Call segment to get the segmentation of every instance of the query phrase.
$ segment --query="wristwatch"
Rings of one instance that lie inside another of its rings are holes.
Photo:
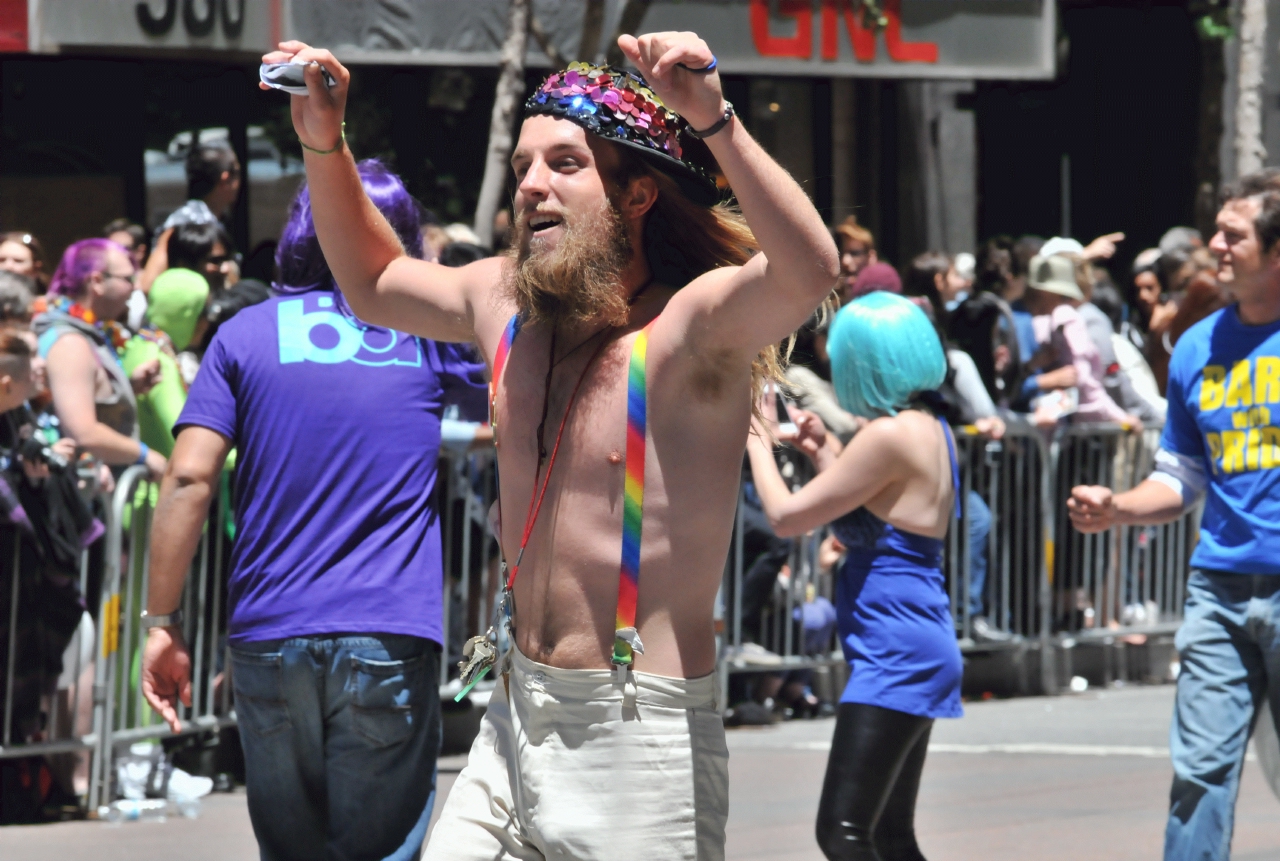
[[[159,627],[181,627],[183,620],[183,614],[181,608],[170,613],[161,615],[153,615],[144,610],[141,615],[141,628],[148,629]]]

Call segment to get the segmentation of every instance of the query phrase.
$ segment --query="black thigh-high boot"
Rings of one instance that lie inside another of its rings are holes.
[[[840,703],[836,724],[816,825],[818,843],[829,861],[915,861],[922,857],[915,845],[913,827],[914,804],[932,719],[865,704]],[[883,841],[877,841],[877,825],[887,817],[886,825],[892,824]],[[906,778],[900,792],[897,786],[900,778]],[[886,810],[892,802],[894,810]]]

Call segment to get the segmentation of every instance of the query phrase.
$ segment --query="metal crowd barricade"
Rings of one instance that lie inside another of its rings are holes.
[[[1151,527],[1119,527],[1091,536],[1074,531],[1066,515],[1065,500],[1075,485],[1106,485],[1120,492],[1136,486],[1150,474],[1158,446],[1161,428],[1147,428],[1140,434],[1129,433],[1115,424],[1067,426],[1055,438],[1052,445],[1053,480],[1058,490],[1056,540],[1058,551],[1052,573],[1054,598],[1054,629],[1058,634],[1080,640],[1107,639],[1125,635],[1173,634],[1181,620],[1190,557],[1198,532],[1200,508],[1168,524]]]
[[[147,602],[149,547],[152,517],[159,486],[149,480],[145,467],[134,466],[121,475],[112,499],[106,542],[106,561],[99,621],[99,640],[94,725],[99,745],[90,778],[89,809],[111,800],[112,766],[118,749],[138,741],[175,735],[143,699],[141,683],[141,655],[146,638],[139,617]],[[224,568],[229,558],[231,527],[220,493],[211,500],[210,512],[183,595],[184,635],[191,657],[192,706],[178,705],[184,735],[216,730],[235,723],[230,700],[229,655],[225,634],[226,605]]]
[[[499,569],[500,550],[489,519],[489,512],[498,492],[495,451],[442,453],[439,466],[437,496],[441,527],[444,580],[443,627],[446,643],[441,655],[441,673],[442,696],[451,696],[462,688],[457,679],[457,664],[461,659],[463,645],[468,638],[487,629],[495,597],[501,587]],[[478,687],[482,692],[491,689],[493,680],[485,679]]]
[[[1126,527],[1087,537],[1071,529],[1064,504],[1073,484],[1107,484],[1125,490],[1149,474],[1160,430],[1131,435],[1115,425],[1076,425],[1058,429],[1052,437],[1012,423],[1001,441],[988,440],[965,428],[955,429],[961,471],[961,515],[952,522],[945,544],[944,566],[958,638],[963,649],[1039,648],[1043,691],[1057,690],[1052,650],[1081,641],[1108,641],[1123,634],[1170,634],[1180,621],[1190,554],[1197,533],[1198,511],[1160,528]],[[114,756],[129,743],[173,735],[142,698],[140,672],[144,635],[137,620],[147,601],[148,549],[156,489],[141,466],[125,471],[107,503],[104,574],[96,617],[92,692],[83,682],[78,650],[70,666],[72,683],[65,694],[45,701],[49,729],[39,738],[22,725],[15,702],[19,606],[24,580],[17,541],[4,561],[15,573],[8,583],[8,645],[0,745],[0,758],[86,751],[90,757],[90,809],[110,800]],[[844,667],[834,630],[816,640],[804,627],[804,605],[820,597],[835,603],[835,571],[823,552],[826,528],[794,540],[783,554],[784,574],[744,583],[755,554],[748,548],[754,501],[741,495],[717,609],[722,687],[734,673]],[[437,486],[444,568],[442,698],[457,692],[456,665],[466,638],[487,628],[499,582],[499,551],[488,514],[498,486],[493,451],[442,453]],[[185,635],[192,659],[192,707],[179,706],[183,735],[213,731],[234,723],[228,667],[226,580],[233,530],[224,488],[214,500],[184,594]],[[992,523],[985,543],[986,583],[976,590],[971,526],[985,509]],[[808,461],[793,451],[783,455],[783,475],[797,487],[810,477]],[[985,645],[973,630],[979,609],[990,629],[1008,637]],[[763,587],[764,600],[756,616],[744,611],[744,591]],[[92,728],[76,727],[74,717],[89,696],[94,704]],[[80,570],[81,594],[89,585],[90,553],[85,551]],[[480,703],[493,682],[477,687]],[[41,689],[48,698],[51,686],[43,679]]]
[[[1151,427],[1136,435],[1113,423],[1059,426],[1051,435],[1014,421],[999,441],[980,437],[974,428],[954,428],[961,475],[961,515],[953,518],[945,542],[944,567],[957,634],[963,652],[1039,649],[1040,690],[1053,693],[1062,682],[1054,652],[1083,641],[1112,643],[1118,637],[1172,633],[1180,622],[1190,555],[1198,530],[1198,511],[1159,527],[1121,527],[1086,537],[1072,528],[1065,506],[1073,485],[1102,484],[1123,492],[1150,474],[1161,430]],[[803,652],[794,610],[811,594],[834,600],[835,572],[818,564],[818,549],[828,533],[823,528],[794,542],[787,576],[779,577],[757,623],[742,607],[745,571],[751,567],[742,533],[751,503],[742,499],[722,590],[722,686],[732,673],[782,671],[843,663],[835,636],[820,650]],[[796,487],[805,482],[807,466],[792,452],[782,454],[784,474]],[[975,517],[991,518],[983,554],[972,545]],[[975,556],[986,560],[986,580],[976,589]],[[974,622],[981,614],[987,629],[978,637]]]
[[[1043,480],[1048,452],[1042,436],[1030,427],[1010,424],[1000,441],[980,436],[973,427],[953,428],[960,471],[960,517],[953,516],[945,544],[944,570],[950,589],[952,615],[963,647],[975,646],[974,620],[984,617],[990,630],[1009,637],[1001,643],[1010,645],[1040,638],[1046,632],[1044,606],[1048,597],[1046,567],[1050,552],[1044,542],[1049,532],[1052,493]],[[972,547],[974,522],[984,515],[990,521],[984,549]],[[975,577],[975,555],[985,560],[985,578]]]

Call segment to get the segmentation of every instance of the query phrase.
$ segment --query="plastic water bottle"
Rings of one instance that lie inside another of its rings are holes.
[[[169,812],[169,802],[163,799],[143,799],[137,800],[121,799],[99,808],[98,813],[100,819],[115,824],[126,822],[150,821],[157,822],[165,822]]]

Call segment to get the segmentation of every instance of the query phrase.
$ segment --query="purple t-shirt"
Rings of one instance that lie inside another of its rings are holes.
[[[176,427],[198,424],[231,438],[238,450],[235,503],[238,529],[231,556],[229,630],[232,643],[344,632],[405,634],[442,641],[442,584],[440,532],[434,497],[442,409],[451,388],[483,398],[482,379],[462,348],[377,328],[362,328],[335,308],[331,292],[276,298],[242,311],[220,329],[204,358]]]

